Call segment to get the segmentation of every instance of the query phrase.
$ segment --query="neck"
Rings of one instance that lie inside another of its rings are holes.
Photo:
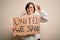
[[[35,13],[29,13],[26,15],[33,15]]]

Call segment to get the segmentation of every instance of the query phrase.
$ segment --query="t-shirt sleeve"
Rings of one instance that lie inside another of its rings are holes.
[[[43,23],[48,21],[48,17],[47,12],[43,11],[45,10],[40,10],[40,12],[39,12],[41,16],[40,18],[41,18],[40,22]]]

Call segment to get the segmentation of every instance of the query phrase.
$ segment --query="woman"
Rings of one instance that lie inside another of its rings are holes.
[[[40,16],[41,20],[40,22],[43,23],[48,21],[48,17],[46,13],[41,9],[39,5],[36,6],[36,9],[34,3],[30,2],[29,3],[28,2],[25,8],[25,9],[27,13],[28,14],[24,16],[35,15],[40,15],[41,17]],[[40,34],[35,34],[37,35],[31,35],[25,36],[24,35],[23,40],[40,40]],[[13,27],[13,29],[14,29],[14,28]]]
[[[43,22],[43,23],[48,21],[48,18],[46,13],[42,10],[41,9],[39,5],[36,6],[36,9],[34,3],[30,2],[28,3],[27,4],[25,8],[26,12],[27,12],[27,16],[30,15],[41,15],[41,22]],[[23,37],[23,40],[40,40],[40,34],[35,34],[37,35],[33,35],[29,36],[31,35]]]

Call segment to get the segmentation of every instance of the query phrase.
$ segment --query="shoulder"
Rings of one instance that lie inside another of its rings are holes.
[[[34,14],[35,15],[40,15],[40,13],[36,10]]]

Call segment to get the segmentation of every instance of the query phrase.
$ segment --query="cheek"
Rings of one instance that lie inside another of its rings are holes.
[[[34,9],[30,10],[33,12],[34,12]]]
[[[31,9],[34,11],[34,8]]]
[[[26,11],[29,12],[29,10]]]

